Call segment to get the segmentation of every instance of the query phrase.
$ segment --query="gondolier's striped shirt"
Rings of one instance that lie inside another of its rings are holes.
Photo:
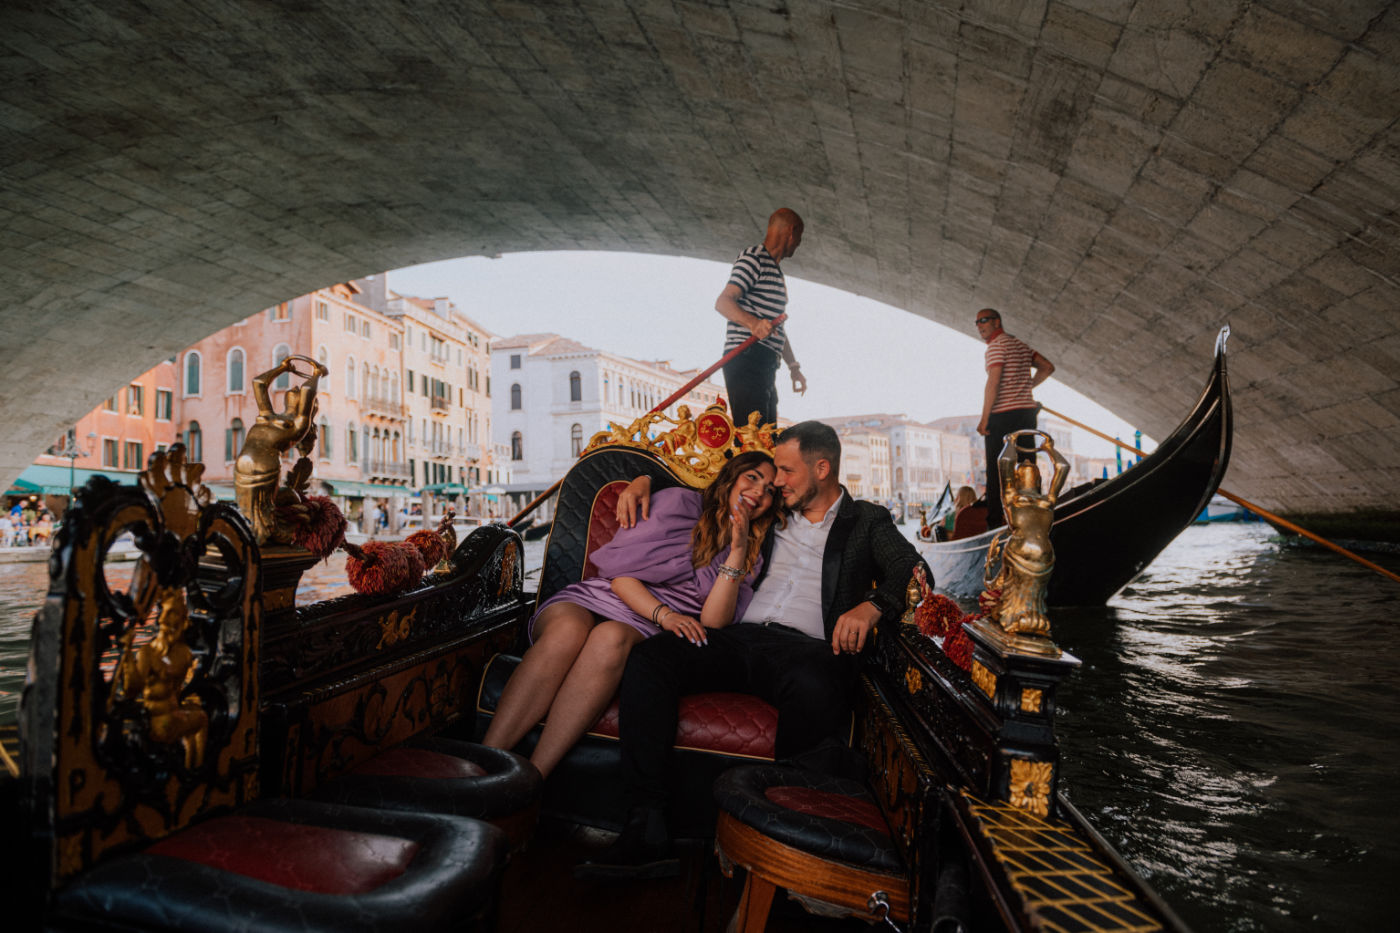
[[[995,413],[1035,407],[1036,403],[1032,394],[1032,379],[1031,370],[1034,351],[1017,338],[1004,332],[989,343],[986,350],[984,369],[988,370],[999,363],[1002,367],[997,396],[990,412]]]
[[[785,279],[778,264],[761,243],[740,253],[732,268],[729,284],[737,285],[742,292],[736,303],[745,311],[759,318],[772,320],[784,312],[787,300]],[[726,352],[738,346],[752,335],[747,327],[731,321],[727,323],[725,347]],[[785,326],[780,324],[760,344],[781,355],[785,345]]]

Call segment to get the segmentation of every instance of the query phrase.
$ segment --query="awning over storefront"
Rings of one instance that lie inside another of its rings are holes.
[[[73,487],[80,487],[94,476],[101,475],[121,485],[136,485],[138,473],[113,470],[97,470],[78,468],[72,470],[71,477],[69,466],[37,465],[28,466],[17,480],[5,491],[5,495],[68,495],[70,491],[70,481]]]
[[[437,483],[423,486],[418,492],[442,496],[467,495],[470,491],[466,485],[458,483]]]
[[[413,495],[413,491],[405,487],[395,486],[379,485],[357,481],[334,479],[322,479],[322,483],[331,489],[333,495],[354,498],[372,497],[376,498]]]

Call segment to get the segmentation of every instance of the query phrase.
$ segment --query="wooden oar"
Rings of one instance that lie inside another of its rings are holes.
[[[1396,582],[1400,582],[1400,576],[1364,558],[1359,555],[1230,492],[1218,488],[1217,493],[1270,522],[1314,541]],[[1131,452],[1146,456],[1141,450],[1084,424],[1042,404],[1041,410]]]
[[[672,403],[682,398],[693,388],[760,339],[757,335],[752,335],[747,339],[651,409],[648,414],[664,411]],[[526,506],[505,524],[509,527],[513,527],[522,519],[555,494],[563,481],[562,477],[548,489]],[[771,320],[775,326],[784,322],[787,318],[785,313]]]

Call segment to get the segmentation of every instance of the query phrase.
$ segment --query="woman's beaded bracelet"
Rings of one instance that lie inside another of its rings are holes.
[[[744,576],[744,572],[742,569],[733,567],[723,564],[718,567],[718,573],[729,579],[737,581],[741,580]]]

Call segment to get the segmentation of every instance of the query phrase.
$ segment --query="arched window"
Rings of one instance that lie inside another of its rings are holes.
[[[348,356],[347,361],[345,374],[346,382],[346,394],[347,398],[356,398],[356,362],[354,356]]]
[[[371,371],[368,393],[373,400],[385,400],[387,396],[385,389],[381,382],[381,372],[377,366]]]
[[[185,439],[188,460],[194,462],[202,462],[203,458],[202,449],[202,434],[198,421],[191,421],[187,429]]]
[[[577,457],[582,453],[583,439],[583,430],[581,424],[576,423],[571,426],[571,445],[572,455]]]
[[[186,354],[185,373],[185,396],[201,396],[201,380],[202,360],[198,351],[191,351]]]
[[[569,378],[570,402],[577,402],[582,400],[581,381],[581,376],[579,372],[575,370],[570,373]]]
[[[327,347],[324,345],[320,345],[318,349],[317,359],[329,372],[330,367],[329,362],[329,353]],[[324,391],[328,386],[323,385],[322,391]]]
[[[401,403],[400,383],[397,371],[390,374],[390,388],[391,400],[393,404],[397,405]]]
[[[392,436],[391,457],[391,461],[396,464],[402,462],[401,434],[396,430]]]
[[[511,410],[520,410],[522,407],[521,392],[521,388],[520,384],[516,383],[511,386],[510,395],[511,402],[510,405]]]
[[[523,440],[521,432],[517,431],[512,433],[511,438],[511,444],[512,460],[519,461],[523,460]]]
[[[368,394],[372,393],[374,388],[370,383],[370,368],[368,362],[362,364],[362,380],[361,385],[362,391]]]
[[[331,448],[332,442],[332,434],[329,421],[327,417],[323,415],[319,421],[319,427],[317,441],[321,459],[330,459],[332,452]]]
[[[244,381],[245,361],[245,352],[240,348],[236,347],[229,351],[227,359],[227,393],[243,393],[245,389]]]
[[[244,435],[244,425],[240,418],[233,418],[226,432],[225,462],[232,462],[237,458],[243,445]]]
[[[290,348],[285,344],[279,344],[274,348],[273,355],[273,366],[275,367],[285,360],[290,354]],[[274,382],[273,388],[279,390],[285,390],[291,388],[291,379],[290,374],[283,372]]]
[[[353,422],[347,426],[347,464],[353,465],[359,461],[359,454],[358,433]]]

